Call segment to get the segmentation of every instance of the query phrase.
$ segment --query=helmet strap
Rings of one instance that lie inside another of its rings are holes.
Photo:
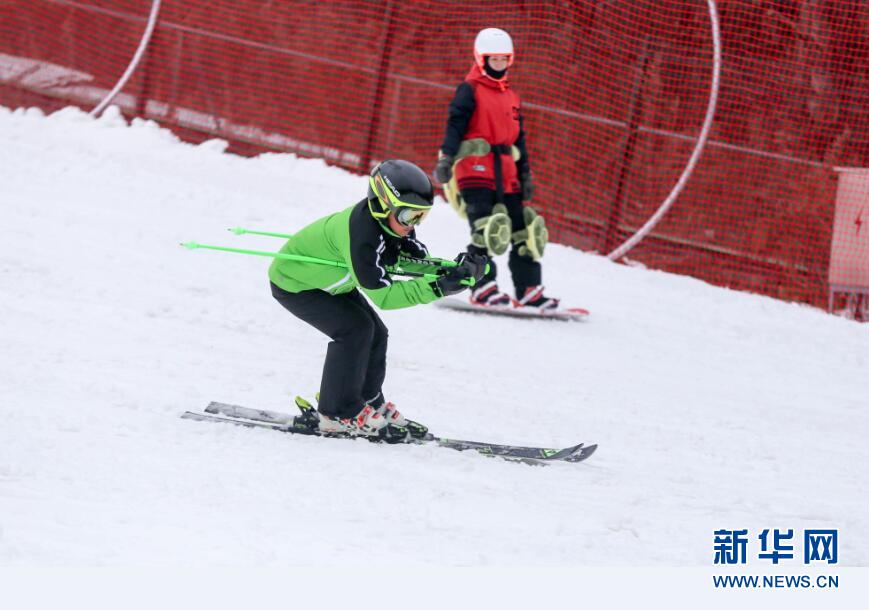
[[[378,219],[378,222],[383,230],[389,235],[393,237],[400,238],[401,238],[401,236],[397,234],[388,226],[388,222],[386,223],[385,223]]]
[[[378,217],[375,217],[376,221],[377,221],[381,228],[386,234],[398,238],[402,237],[396,233],[390,228],[389,224],[388,219],[382,219]]]

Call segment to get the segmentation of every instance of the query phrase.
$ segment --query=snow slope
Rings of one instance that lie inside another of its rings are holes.
[[[276,251],[281,240],[229,234],[230,226],[289,232],[362,198],[366,180],[316,161],[275,154],[248,159],[225,154],[218,140],[192,147],[149,121],[127,124],[112,111],[98,121],[73,108],[54,113],[0,110],[0,565],[355,565],[366,559],[396,565],[711,565],[714,529],[839,528],[841,565],[869,565],[866,470],[869,459],[869,328],[809,308],[713,287],[690,278],[612,264],[605,259],[555,245],[547,251],[544,271],[549,293],[592,310],[590,321],[580,324],[481,317],[426,306],[381,314],[391,330],[387,394],[407,414],[447,437],[559,446],[580,441],[600,443],[599,452],[586,464],[535,468],[427,446],[395,447],[307,438],[182,420],[177,415],[215,399],[280,410],[290,409],[290,395],[316,391],[327,340],[285,312],[269,295],[265,259],[180,248],[188,240]],[[467,243],[464,224],[441,204],[419,232],[434,253],[450,258]]]

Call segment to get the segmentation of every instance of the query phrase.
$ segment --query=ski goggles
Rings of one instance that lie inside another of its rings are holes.
[[[399,224],[408,227],[419,225],[423,221],[430,211],[430,208],[424,209],[402,207],[395,210],[395,217]]]

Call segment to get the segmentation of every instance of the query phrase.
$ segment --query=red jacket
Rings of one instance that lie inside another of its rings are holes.
[[[498,81],[486,76],[475,63],[457,90],[450,108],[446,137],[441,150],[454,157],[462,140],[481,138],[493,145],[517,145],[523,155],[517,165],[509,152],[501,155],[504,193],[516,193],[522,191],[518,175],[528,170],[527,152],[525,147],[519,96],[510,86],[506,78]],[[464,157],[454,168],[459,189],[472,188],[482,188],[495,189],[493,162],[493,155]]]

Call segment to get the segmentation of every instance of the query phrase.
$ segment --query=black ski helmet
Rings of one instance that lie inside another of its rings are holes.
[[[371,214],[383,225],[390,212],[394,213],[396,220],[404,226],[413,226],[422,221],[433,205],[434,190],[430,180],[423,170],[413,163],[403,160],[386,160],[377,165],[372,171],[369,178],[368,204]]]

